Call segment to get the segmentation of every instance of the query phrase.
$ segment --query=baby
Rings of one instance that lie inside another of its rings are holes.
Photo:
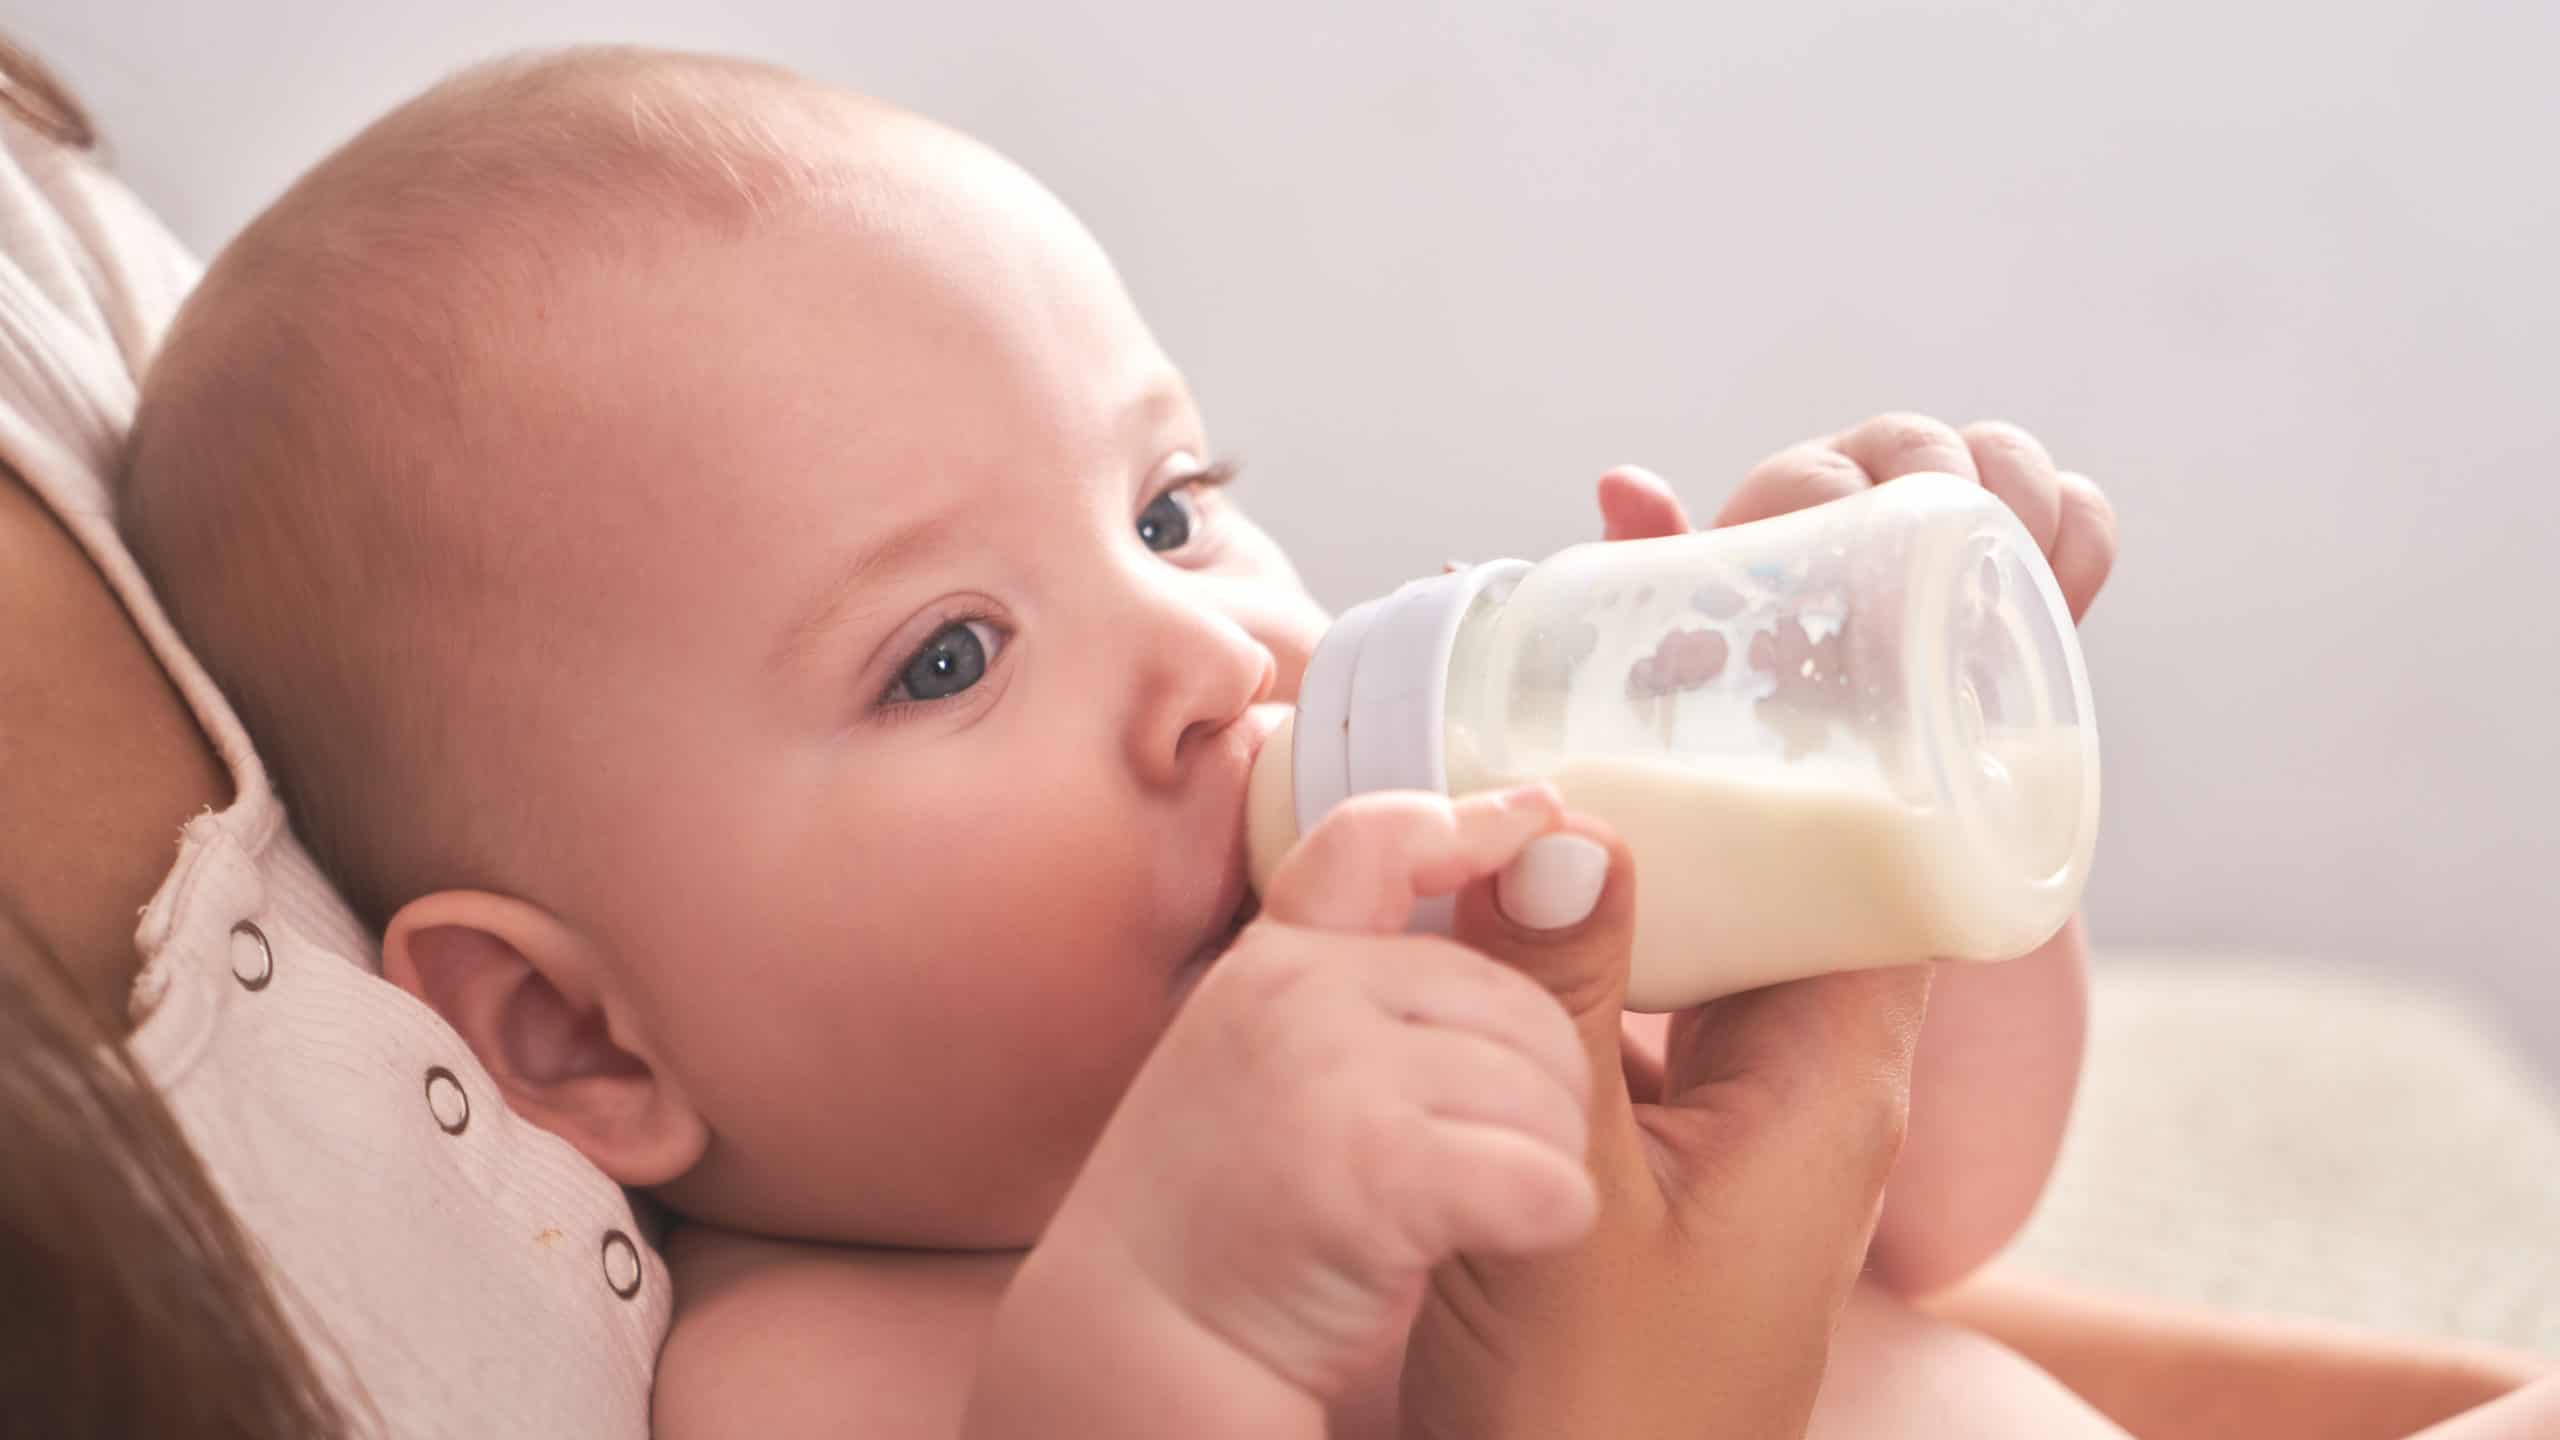
[[[1659,1096],[1695,1080],[1701,1047],[1634,1023],[1622,1077],[1617,1006],[1531,979],[1534,872],[1585,880],[1550,926],[1593,910],[1593,828],[1537,788],[1457,802],[1393,795],[1352,805],[1307,836],[1257,907],[1242,880],[1245,778],[1326,621],[1277,547],[1233,501],[1191,398],[1093,240],[1050,193],[985,148],[913,116],[757,66],[631,52],[587,53],[478,71],[401,108],[309,174],[223,253],[150,376],[124,497],[136,552],[276,767],[307,839],[382,938],[385,972],[447,1018],[522,1113],[674,1211],[679,1311],[655,1402],[663,1434],[1281,1433],[1392,1434],[1399,1361],[1436,1261],[1556,1253],[1627,1201],[1604,1155],[1655,1143],[1595,1102],[1613,1084]],[[2119,1433],[2022,1360],[1891,1300],[1958,1279],[2006,1241],[2044,1184],[2078,1067],[2083,953],[2076,924],[2029,961],[1941,976],[1919,1052],[1910,1132],[1816,1420],[1826,1433]],[[2114,551],[2104,500],[2011,428],[1955,432],[1902,416],[1779,456],[1748,480],[1724,518],[1774,513],[1915,469],[1973,473],[2018,510],[2084,608]],[[1620,471],[1602,489],[1613,534],[1686,525],[1659,481]],[[1460,943],[1396,934],[1415,895],[1465,888]],[[1587,925],[1624,934],[1628,860],[1597,835],[1611,877]],[[1877,1014],[1907,1025],[1920,996],[1914,971],[1876,982]]]

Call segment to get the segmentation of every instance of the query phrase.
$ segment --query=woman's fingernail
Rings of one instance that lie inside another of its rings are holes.
[[[1514,923],[1533,930],[1559,930],[1575,925],[1590,917],[1607,879],[1610,857],[1607,848],[1581,835],[1551,834],[1531,841],[1496,879],[1495,898],[1498,909]]]

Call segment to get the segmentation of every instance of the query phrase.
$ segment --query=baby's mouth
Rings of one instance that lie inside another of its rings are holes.
[[[1235,813],[1226,818],[1226,828],[1233,837],[1223,857],[1226,862],[1214,903],[1223,907],[1224,923],[1213,923],[1192,954],[1185,959],[1176,972],[1177,1003],[1229,949],[1259,914],[1262,905],[1252,883],[1250,851],[1246,833],[1247,790],[1253,760],[1262,743],[1278,728],[1281,706],[1258,706],[1232,728],[1229,733],[1246,742],[1239,751]]]

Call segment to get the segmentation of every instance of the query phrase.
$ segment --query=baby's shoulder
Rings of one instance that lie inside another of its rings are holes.
[[[697,1440],[701,1437],[839,1435],[850,1420],[893,1434],[957,1434],[980,1350],[1019,1255],[886,1250],[776,1240],[699,1226],[685,1226],[665,1246],[677,1297],[673,1326],[659,1363],[653,1406],[657,1440]]]

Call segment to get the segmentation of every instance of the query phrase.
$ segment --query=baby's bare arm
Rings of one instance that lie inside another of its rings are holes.
[[[2050,1175],[2071,1108],[2085,1045],[2088,959],[2084,926],[2077,916],[2045,946],[2025,958],[1993,965],[1944,964],[1937,968],[1914,1061],[1909,1128],[1903,1153],[1892,1178],[1869,1257],[1872,1274],[1901,1294],[1927,1293],[1957,1282],[1991,1259],[2025,1223]]]

